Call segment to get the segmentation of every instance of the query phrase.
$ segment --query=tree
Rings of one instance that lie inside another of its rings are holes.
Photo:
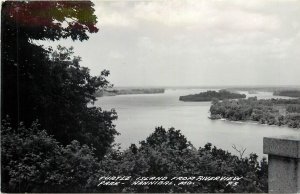
[[[115,111],[102,111],[101,108],[91,107],[87,105],[93,103],[96,99],[94,96],[95,91],[100,87],[107,87],[109,84],[105,77],[109,75],[109,71],[103,70],[100,77],[90,76],[88,68],[84,68],[79,65],[80,59],[79,57],[72,57],[72,48],[68,49],[64,47],[59,46],[57,51],[50,54],[49,71],[44,73],[45,83],[47,87],[47,92],[45,96],[40,96],[40,100],[36,101],[41,114],[43,115],[37,115],[42,125],[61,142],[65,144],[70,142],[75,139],[83,143],[94,146],[99,157],[104,155],[106,150],[114,140],[114,136],[117,132],[112,122],[117,116]]]
[[[48,63],[47,57],[48,53],[43,47],[33,44],[33,40],[58,40],[62,38],[70,37],[74,40],[84,40],[88,39],[87,32],[93,33],[99,31],[95,26],[97,21],[92,6],[94,5],[88,1],[76,2],[66,1],[36,1],[32,2],[24,1],[7,1],[2,4],[1,24],[2,46],[1,52],[2,56],[2,105],[2,115],[9,114],[13,121],[22,121],[31,123],[32,114],[35,108],[32,96],[28,97],[28,91],[37,87],[36,82],[41,81],[39,78],[43,77],[43,73],[47,71]]]
[[[2,143],[1,158],[2,169],[1,173],[2,181],[2,191],[7,192],[202,192],[267,192],[267,163],[264,158],[259,164],[257,155],[251,153],[250,157],[237,157],[224,150],[215,148],[209,143],[197,150],[189,143],[179,130],[172,129],[166,130],[161,127],[157,128],[145,141],[142,141],[140,146],[131,145],[129,149],[123,151],[111,147],[102,160],[100,160],[93,154],[93,149],[86,145],[82,145],[77,141],[72,141],[69,145],[63,146],[45,131],[40,126],[35,120],[30,127],[25,127],[22,123],[16,128],[11,126],[9,120],[5,119],[2,123],[1,138]],[[100,176],[115,176],[117,175],[132,176],[133,180],[138,177],[166,177],[170,178],[174,177],[209,176],[236,176],[243,177],[237,186],[231,186],[223,181],[196,182],[192,185],[176,185],[181,181],[174,181],[175,185],[165,186],[132,186],[129,182],[116,186],[98,186]],[[165,139],[160,138],[162,134]]]
[[[2,70],[1,74],[2,78],[2,97],[1,105],[3,118],[8,114],[11,118],[13,127],[17,127],[20,122],[23,122],[25,126],[30,126],[35,119],[38,119],[42,126],[60,142],[65,145],[76,139],[80,142],[95,146],[97,155],[102,156],[113,141],[114,137],[117,133],[112,122],[117,117],[115,111],[103,111],[99,108],[89,107],[95,100],[94,94],[99,88],[108,87],[110,83],[104,78],[109,75],[109,71],[104,71],[98,76],[90,76],[88,69],[80,66],[80,57],[72,57],[72,49],[67,49],[63,47],[58,47],[58,51],[55,51],[51,48],[45,48],[41,45],[34,44],[34,40],[58,40],[64,38],[68,38],[81,41],[89,39],[87,33],[96,33],[98,30],[96,26],[97,19],[94,13],[93,3],[89,1],[7,1],[2,4],[1,26],[2,44]]]
[[[98,169],[100,167],[96,157],[94,155],[93,150],[86,145],[82,145],[77,141],[72,141],[68,146],[63,146],[58,142],[44,130],[43,131],[37,121],[33,122],[31,126],[27,128],[22,123],[16,128],[11,126],[9,120],[5,120],[2,122],[1,133],[1,167],[2,165],[1,174],[2,181],[1,186],[2,192],[86,192],[96,185],[90,185],[90,180]]]
[[[121,175],[132,176],[132,180],[138,177],[166,177],[170,178],[174,177],[223,176],[234,176],[243,177],[236,186],[227,185],[226,181],[197,181],[192,185],[178,185],[179,181],[174,181],[175,185],[163,186],[156,185],[148,186],[132,186],[129,184],[123,184],[117,187],[101,187],[101,191],[108,192],[175,192],[179,193],[194,192],[202,193],[207,192],[211,193],[226,192],[267,192],[267,164],[264,158],[259,164],[257,155],[252,154],[248,157],[238,157],[224,150],[215,147],[208,143],[202,148],[196,149],[186,139],[179,130],[172,128],[168,130],[162,127],[157,127],[154,132],[147,137],[146,140],[140,142],[140,146],[132,145],[128,149],[123,151],[115,150],[111,150],[101,163],[102,172],[97,175],[99,176]]]

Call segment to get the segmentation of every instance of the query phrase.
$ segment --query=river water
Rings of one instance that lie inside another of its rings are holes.
[[[117,131],[122,134],[116,137],[116,143],[120,143],[123,149],[127,148],[132,143],[138,144],[140,140],[145,140],[154,130],[158,126],[162,126],[166,128],[174,127],[176,129],[180,129],[183,135],[197,148],[202,147],[208,142],[218,147],[229,151],[236,155],[238,153],[231,147],[234,145],[239,149],[246,148],[245,154],[256,153],[261,157],[263,156],[263,137],[288,136],[300,137],[300,130],[283,127],[263,125],[249,122],[233,122],[222,120],[212,120],[208,119],[209,114],[210,102],[183,102],[178,100],[181,95],[195,94],[200,92],[207,91],[207,89],[168,89],[162,94],[152,94],[126,95],[102,97],[95,102],[95,106],[99,106],[105,110],[116,109],[119,118],[114,122]],[[248,96],[256,96],[260,99],[264,99],[273,98],[272,93],[268,92],[261,92],[254,94],[249,94],[241,91],[238,93],[243,93]]]

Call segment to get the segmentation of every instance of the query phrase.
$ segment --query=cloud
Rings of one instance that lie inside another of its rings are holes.
[[[125,27],[135,26],[135,22],[133,18],[130,17],[129,9],[127,8],[129,2],[123,1],[96,1],[94,2],[95,6],[95,14],[97,15],[99,22],[98,26],[99,25],[104,27],[108,26],[112,26]]]
[[[95,8],[99,23],[100,33],[91,36],[90,40],[82,43],[74,48],[83,59],[83,63],[91,68],[91,72],[95,74],[104,68],[111,70],[111,82],[117,85],[203,85],[267,84],[295,84],[300,83],[299,73],[300,69],[300,0],[294,0],[179,0],[127,1],[95,1]]]
[[[255,13],[245,9],[241,9],[240,5],[254,7],[262,4],[263,1],[250,1],[253,3],[241,3],[241,1],[227,1],[226,5],[223,1],[217,1],[213,0],[209,1],[205,0],[178,0],[168,1],[164,1],[139,1],[135,2],[125,1],[121,3],[117,2],[100,2],[96,1],[96,8],[100,23],[106,26],[122,26],[131,27],[135,26],[139,23],[152,23],[168,27],[174,27],[208,29],[217,29],[246,30],[275,30],[280,27],[280,23],[276,17],[272,15],[268,15],[261,13]]]

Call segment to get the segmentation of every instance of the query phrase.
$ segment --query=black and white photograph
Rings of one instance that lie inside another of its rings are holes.
[[[59,1],[1,0],[1,193],[300,193],[300,0],[105,0]]]

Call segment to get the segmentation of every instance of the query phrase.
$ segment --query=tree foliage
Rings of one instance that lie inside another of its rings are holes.
[[[93,3],[90,1],[36,1],[32,2],[28,1],[7,1],[2,4],[2,20],[5,27],[3,30],[14,33],[14,36],[19,36],[24,39],[28,39],[43,40],[48,39],[53,40],[57,40],[70,37],[74,40],[88,40],[87,32],[94,33],[98,31],[98,28],[94,26],[97,22],[97,18],[94,12]]]
[[[27,128],[22,123],[16,128],[11,126],[7,120],[4,120],[2,124],[1,137],[2,146],[1,151],[1,163],[2,169],[1,173],[2,181],[2,192],[83,192],[89,190],[89,182],[99,167],[98,159],[94,155],[93,150],[86,145],[81,145],[78,141],[74,140],[68,145],[64,146],[62,145],[44,130],[43,131],[37,121],[33,122],[31,126]]]
[[[179,99],[179,100],[184,101],[211,101],[217,99],[221,100],[228,99],[235,99],[246,98],[246,95],[244,94],[233,93],[226,90],[222,90],[218,91],[210,91],[202,92],[198,94],[193,94],[184,96],[180,96]]]
[[[162,127],[158,127],[145,141],[141,141],[139,147],[133,144],[125,151],[112,150],[101,163],[105,174],[99,174],[99,176],[120,175],[131,176],[135,178],[140,177],[172,177],[179,176],[183,177],[200,176],[238,176],[243,178],[236,187],[230,186],[223,182],[212,181],[210,182],[199,182],[193,185],[184,186],[180,185],[164,186],[131,186],[127,184],[118,187],[100,186],[106,192],[175,192],[179,193],[194,192],[202,193],[207,192],[267,192],[267,163],[265,158],[259,162],[257,154],[252,154],[248,157],[240,158],[224,150],[214,147],[209,143],[202,148],[196,149],[186,139],[179,130],[173,128],[166,130]]]
[[[262,99],[258,101],[256,97],[252,97],[252,98],[236,100],[225,100],[212,104],[210,108],[211,118],[224,118],[235,121],[245,121],[249,120],[258,122],[262,124],[275,125],[281,126],[282,125],[286,125],[292,128],[300,128],[300,118],[299,109],[300,99],[272,99],[266,100]]]
[[[75,40],[84,40],[88,39],[86,32],[97,32],[95,25],[97,21],[96,17],[93,13],[92,3],[87,1],[83,2],[61,1],[7,1],[2,4],[1,24],[2,62],[1,60],[2,68],[2,116],[8,114],[15,121],[22,121],[31,123],[33,119],[31,118],[36,116],[35,96],[39,95],[43,96],[47,89],[49,80],[44,77],[49,71],[49,61],[48,57],[49,53],[46,49],[33,43],[33,40],[58,40],[62,38],[70,37]]]
[[[77,141],[73,141],[68,145],[64,146],[59,143],[35,122],[28,128],[21,124],[16,128],[12,127],[6,119],[2,124],[1,139],[2,143],[1,158],[2,169],[1,173],[2,179],[2,191],[7,192],[202,192],[267,192],[267,163],[265,159],[258,163],[258,156],[254,154],[244,158],[235,156],[226,151],[214,147],[209,143],[202,148],[196,149],[186,139],[179,130],[172,129],[166,130],[161,127],[156,128],[154,132],[145,140],[141,142],[139,147],[133,144],[127,149],[123,151],[113,148],[100,160],[94,154],[94,149],[86,145],[82,145]],[[100,176],[118,176],[116,175],[132,176],[132,180],[138,177],[173,177],[184,176],[188,177],[195,176],[236,176],[243,177],[237,186],[233,186],[221,181],[197,182],[196,184],[187,186],[182,185],[160,186],[132,186],[129,182],[123,185],[115,186],[98,186]]]
[[[76,139],[82,143],[92,145],[96,148],[96,152],[99,156],[103,155],[113,141],[114,137],[117,133],[112,122],[117,117],[115,111],[103,111],[99,108],[89,106],[96,100],[94,94],[98,89],[108,87],[110,83],[105,79],[109,75],[109,71],[103,70],[99,76],[90,76],[89,69],[80,66],[80,58],[72,56],[74,50],[59,46],[55,52],[52,48],[46,48],[41,45],[34,44],[34,40],[58,40],[64,38],[69,38],[82,41],[88,39],[88,33],[94,33],[98,31],[96,27],[97,18],[94,14],[93,2],[88,1],[7,1],[2,4],[2,19],[1,23],[2,37],[2,100],[1,104],[3,119],[7,114],[11,117],[12,123],[15,127],[22,121],[26,127],[30,125],[33,120],[38,119],[41,125],[60,142],[65,145]]]

